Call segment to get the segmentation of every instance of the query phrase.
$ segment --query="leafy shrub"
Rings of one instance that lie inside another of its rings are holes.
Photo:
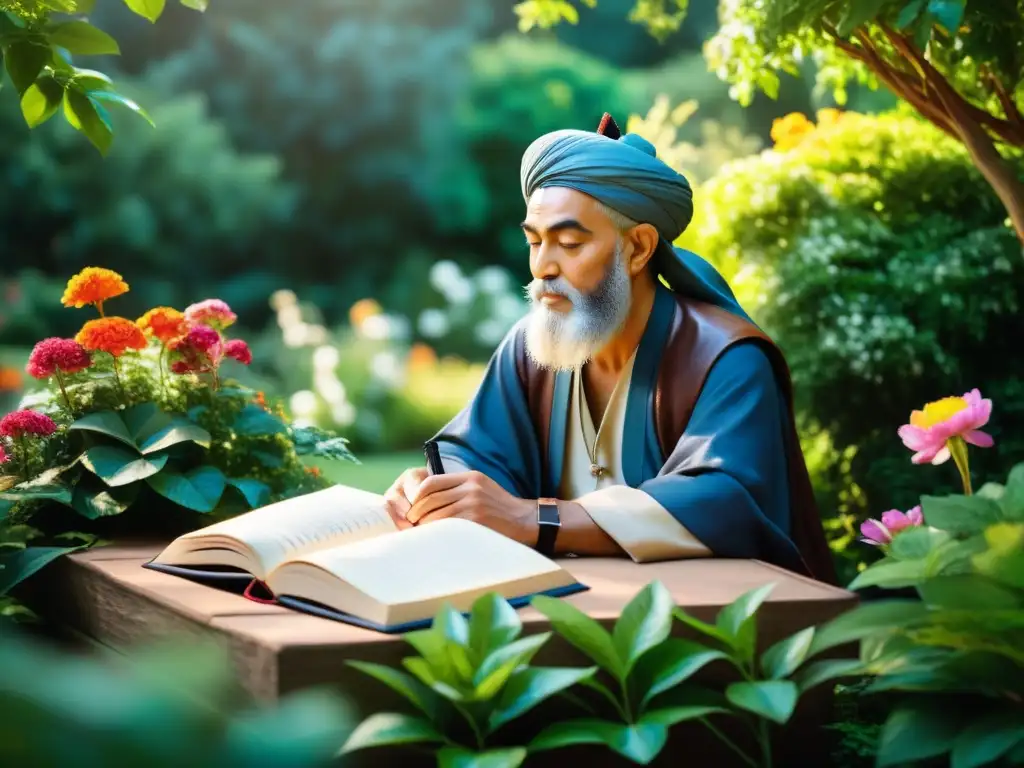
[[[959,144],[920,120],[898,113],[873,117],[845,112],[840,118],[826,111],[817,127],[794,116],[777,126],[777,148],[727,166],[699,191],[694,248],[721,266],[757,320],[778,340],[792,366],[798,415],[817,462],[815,481],[825,515],[839,514],[832,527],[848,541],[854,520],[883,505],[909,507],[924,490],[953,490],[939,483],[926,487],[892,436],[914,404],[935,399],[947,389],[963,392],[978,386],[999,402],[992,429],[1000,448],[979,458],[976,467],[986,473],[1024,458],[1024,361],[1015,351],[1023,327],[1024,269],[1018,240],[1004,223],[1005,212]]]

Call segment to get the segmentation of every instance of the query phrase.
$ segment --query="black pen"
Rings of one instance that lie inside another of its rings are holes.
[[[444,468],[436,441],[432,439],[424,443],[424,453],[426,457],[428,470],[431,475],[445,475]]]

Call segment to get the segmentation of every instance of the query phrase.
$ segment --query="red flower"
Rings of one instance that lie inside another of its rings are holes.
[[[58,428],[53,420],[44,414],[30,410],[21,410],[9,413],[0,420],[0,436],[15,438],[29,435],[44,437],[51,435]]]
[[[1,465],[9,461],[9,457],[4,448],[3,445],[0,445],[0,465]]]
[[[252,361],[252,354],[250,348],[244,340],[236,339],[227,342],[224,348],[224,355],[245,365],[249,365]]]
[[[211,327],[199,324],[192,327],[186,335],[168,346],[172,355],[170,370],[177,374],[209,372],[215,370],[224,354],[224,347],[219,333]]]
[[[76,340],[51,337],[38,342],[32,350],[26,369],[29,374],[35,378],[42,379],[50,377],[58,370],[63,373],[74,373],[90,368],[92,361],[89,354]]]

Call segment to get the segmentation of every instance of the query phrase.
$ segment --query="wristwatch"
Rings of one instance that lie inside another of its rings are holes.
[[[548,557],[553,557],[555,550],[555,544],[561,525],[557,499],[549,498],[539,498],[537,504],[538,537],[536,548],[540,553]]]

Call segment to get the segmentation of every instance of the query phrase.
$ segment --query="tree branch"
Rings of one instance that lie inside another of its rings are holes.
[[[1007,121],[1019,128],[1024,130],[1024,119],[1013,98],[1006,89],[998,75],[989,68],[985,66],[983,73],[997,97],[1004,111]]]

